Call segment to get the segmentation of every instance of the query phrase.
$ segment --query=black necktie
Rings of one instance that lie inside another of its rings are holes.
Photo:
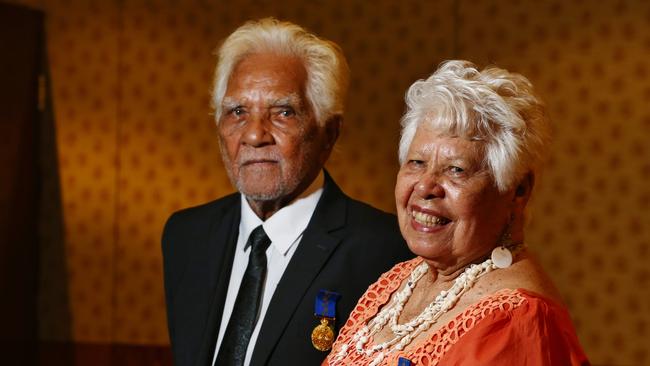
[[[248,345],[258,316],[267,269],[266,255],[265,253],[271,241],[264,231],[262,225],[254,229],[249,238],[246,246],[251,246],[248,264],[237,295],[233,310],[223,337],[216,361],[214,366],[240,366],[244,364]]]

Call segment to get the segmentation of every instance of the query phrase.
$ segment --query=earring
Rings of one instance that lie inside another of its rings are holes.
[[[491,254],[491,259],[494,265],[499,268],[503,269],[508,267],[512,264],[513,258],[512,252],[508,248],[504,246],[499,246],[494,248]]]
[[[512,239],[511,232],[511,227],[514,220],[514,215],[511,215],[510,218],[505,226],[500,238],[498,242],[499,245],[492,250],[491,257],[492,261],[496,267],[501,268],[507,268],[512,264],[513,260],[513,255],[510,249],[516,246]]]

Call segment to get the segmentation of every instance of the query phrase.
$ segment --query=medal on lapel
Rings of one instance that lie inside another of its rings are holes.
[[[320,319],[320,324],[314,328],[311,334],[311,340],[315,349],[325,352],[330,350],[335,340],[334,325],[336,310],[336,304],[340,297],[340,294],[333,292],[320,289],[316,297],[315,304],[315,316]]]

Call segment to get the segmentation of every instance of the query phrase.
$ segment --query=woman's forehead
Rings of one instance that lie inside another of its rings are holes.
[[[481,141],[456,134],[452,131],[441,130],[427,125],[418,127],[411,145],[411,149],[416,149],[422,152],[431,152],[435,151],[447,156],[468,155],[480,154],[483,150],[483,142]]]

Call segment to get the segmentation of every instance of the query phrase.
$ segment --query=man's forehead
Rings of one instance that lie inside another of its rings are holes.
[[[267,106],[294,104],[300,104],[302,100],[298,93],[272,93],[274,94],[265,93],[258,95],[253,92],[244,95],[234,96],[225,96],[221,104],[225,106],[230,105],[236,105],[249,103],[255,101],[261,101]]]

